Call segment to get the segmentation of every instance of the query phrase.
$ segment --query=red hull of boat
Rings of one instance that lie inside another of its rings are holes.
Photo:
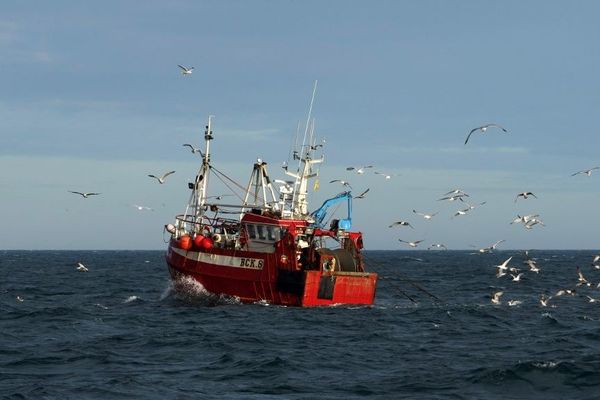
[[[190,277],[201,284],[210,293],[227,295],[237,297],[243,302],[252,302],[265,301],[271,304],[293,306],[329,306],[337,304],[368,305],[373,304],[376,289],[377,273],[372,273],[310,270],[302,271],[290,270],[288,266],[279,265],[277,253],[266,253],[214,248],[205,251],[180,249],[173,240],[167,251],[166,259],[172,278]]]

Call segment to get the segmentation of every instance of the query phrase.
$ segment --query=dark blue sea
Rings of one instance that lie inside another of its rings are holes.
[[[541,270],[538,274],[528,272],[522,251],[498,251],[488,255],[457,251],[373,251],[365,253],[371,269],[380,275],[375,305],[368,307],[345,306],[307,309],[243,303],[210,295],[192,285],[180,295],[173,290],[161,251],[0,251],[0,395],[2,399],[502,399],[600,399],[600,302],[589,301],[600,297],[600,271],[592,268],[593,251],[534,251],[529,252]],[[511,264],[525,273],[518,283],[508,276],[496,279],[494,267],[512,255]],[[545,308],[538,301],[541,294],[552,295],[564,288],[575,288],[577,295],[554,297]],[[502,289],[501,305],[491,305],[490,294]],[[578,285],[577,266],[592,285]],[[88,273],[75,270],[77,261],[89,267]],[[517,306],[506,305],[509,300],[523,301]]]

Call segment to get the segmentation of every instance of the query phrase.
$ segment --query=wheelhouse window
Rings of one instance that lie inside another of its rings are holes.
[[[249,239],[262,241],[269,242],[276,242],[280,240],[282,236],[282,231],[280,227],[272,225],[254,224],[245,224]]]
[[[249,238],[251,239],[255,239],[257,238],[255,225],[251,224],[246,224],[246,229],[248,233]]]

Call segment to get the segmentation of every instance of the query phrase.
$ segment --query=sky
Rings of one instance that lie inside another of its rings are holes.
[[[299,122],[305,122],[314,82],[319,81],[313,109],[316,136],[326,139],[324,164],[319,171],[320,189],[309,196],[312,210],[342,190],[332,179],[348,179],[355,193],[370,188],[366,198],[354,201],[353,229],[362,231],[367,250],[400,250],[408,247],[397,239],[444,244],[451,249],[474,249],[502,240],[501,249],[599,249],[600,169],[590,176],[570,174],[600,165],[597,113],[600,103],[599,3],[595,1],[286,1],[52,1],[6,1],[0,5],[0,216],[0,249],[166,249],[163,226],[184,210],[190,195],[186,183],[194,178],[200,160],[181,144],[201,144],[208,114],[213,116],[212,164],[245,186],[257,157],[268,162],[271,178],[285,178],[279,165],[286,160]],[[464,204],[437,200],[455,187],[468,192],[471,203],[487,202],[464,216],[452,217]],[[538,214],[545,225],[528,230],[510,221],[523,214]],[[495,122],[508,129],[508,134],[493,128],[464,142],[471,128]],[[146,176],[176,170],[163,185]],[[345,170],[347,166],[374,165],[362,176]],[[387,227],[397,220],[409,221],[416,229]],[[428,222],[412,211],[440,212]],[[538,197],[514,201],[518,192],[531,191]],[[101,192],[87,200],[68,191]],[[195,66],[193,74],[184,77],[177,65]],[[223,189],[215,179],[211,193],[222,194]],[[154,211],[140,211],[132,205],[150,206]],[[394,175],[387,181],[374,170]]]

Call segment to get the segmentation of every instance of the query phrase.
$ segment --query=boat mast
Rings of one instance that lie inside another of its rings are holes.
[[[194,183],[189,185],[192,190],[192,192],[190,200],[187,205],[185,215],[190,215],[190,210],[194,218],[195,222],[200,222],[204,213],[207,194],[207,188],[210,169],[210,142],[213,138],[212,131],[212,115],[209,115],[204,135],[205,143],[205,151],[202,159],[202,163],[196,176]]]
[[[297,173],[293,173],[286,170],[286,174],[295,178],[297,183],[294,186],[292,197],[292,218],[296,218],[308,215],[308,203],[307,199],[308,179],[316,176],[317,174],[311,172],[312,165],[323,162],[324,158],[316,159],[312,159],[312,153],[315,148],[312,138],[313,136],[313,130],[310,122],[318,81],[315,80],[314,86],[308,113],[302,145],[298,153],[299,157]]]
[[[210,142],[213,138],[212,131],[212,121],[213,115],[209,115],[204,137],[205,139],[205,150],[203,162],[203,172],[204,178],[200,177],[202,180],[202,185],[200,193],[199,205],[202,209],[206,201],[207,189],[209,175],[210,169]]]

